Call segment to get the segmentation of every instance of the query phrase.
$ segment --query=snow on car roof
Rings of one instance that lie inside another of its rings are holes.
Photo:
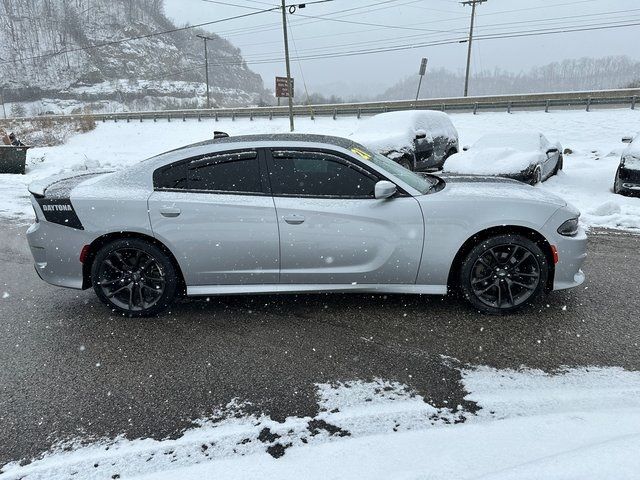
[[[365,119],[357,130],[350,135],[353,140],[364,145],[373,150],[380,152],[400,151],[413,148],[413,143],[419,131],[424,131],[430,141],[435,137],[440,136],[457,139],[458,134],[448,115],[442,112],[427,110],[413,110],[409,111],[390,112],[382,113]]]
[[[473,148],[467,151],[456,154],[447,159],[443,168],[445,172],[463,174],[496,175],[516,174],[524,171],[533,164],[541,161],[544,156],[541,152],[533,150],[523,151],[508,147],[491,147],[487,148]]]
[[[638,133],[633,139],[631,143],[624,149],[623,153],[623,157],[627,156],[631,156],[636,158],[640,158],[640,133]]]
[[[524,152],[539,151],[541,148],[543,135],[539,132],[535,131],[529,132],[500,132],[488,134],[483,136],[473,144],[472,149],[497,148],[509,148]]]

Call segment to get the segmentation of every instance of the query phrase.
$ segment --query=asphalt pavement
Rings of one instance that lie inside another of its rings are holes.
[[[234,399],[250,402],[256,410],[278,419],[316,414],[315,384],[341,380],[384,378],[410,385],[434,406],[461,405],[473,410],[474,405],[465,401],[457,365],[467,364],[509,368],[531,367],[551,371],[567,366],[617,366],[640,371],[640,284],[640,236],[608,231],[594,231],[589,240],[589,256],[584,268],[588,279],[582,287],[553,294],[516,316],[492,317],[476,313],[465,303],[453,297],[345,294],[217,297],[182,301],[169,312],[156,319],[129,319],[114,315],[99,302],[91,290],[82,292],[52,287],[41,281],[34,271],[22,228],[0,223],[0,465],[13,460],[28,459],[51,447],[56,441],[78,436],[90,438],[123,434],[129,438],[175,436],[201,418]]]

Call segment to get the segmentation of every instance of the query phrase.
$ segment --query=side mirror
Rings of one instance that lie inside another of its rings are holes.
[[[470,148],[470,146],[466,145],[464,146],[463,147],[463,151],[468,151]]]
[[[375,185],[375,199],[384,199],[389,198],[394,195],[397,191],[397,187],[394,183],[384,180],[380,180]]]
[[[422,130],[417,130],[416,133],[416,137],[415,135],[416,140],[426,139],[427,135],[426,131]]]
[[[622,142],[625,143],[631,143],[633,141],[633,137],[629,136],[626,136],[622,138]]]

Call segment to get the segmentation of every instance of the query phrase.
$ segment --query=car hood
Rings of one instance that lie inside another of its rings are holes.
[[[559,207],[567,206],[567,201],[541,187],[534,187],[518,181],[500,177],[467,175],[437,175],[444,182],[444,186],[438,195],[444,195],[449,196],[453,199],[497,199],[525,201],[555,205]]]

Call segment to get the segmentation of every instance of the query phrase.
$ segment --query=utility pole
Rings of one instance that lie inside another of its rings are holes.
[[[488,0],[468,0],[460,2],[464,6],[472,5],[472,9],[470,27],[468,42],[468,47],[466,69],[464,92],[464,96],[467,97],[468,93],[470,70],[472,47],[473,35],[475,19],[476,5],[481,4],[486,2]]]
[[[4,118],[6,121],[7,117],[5,104],[4,95],[5,88],[4,86],[1,88],[0,95],[1,99]]]
[[[288,39],[288,34],[286,13],[286,0],[282,0],[282,19],[283,23],[284,43],[285,52],[286,68],[287,79],[288,93],[289,115],[290,125],[290,131],[293,132],[295,128],[294,123],[293,108],[292,87],[291,76],[290,61]]]
[[[209,71],[208,58],[208,50],[207,41],[214,39],[203,35],[195,35],[199,38],[203,39],[204,43],[205,68],[206,78],[206,85],[207,105],[207,109],[211,109],[210,94]]]

